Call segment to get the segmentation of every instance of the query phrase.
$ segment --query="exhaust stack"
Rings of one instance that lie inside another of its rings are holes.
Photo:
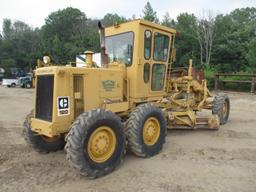
[[[100,36],[100,40],[101,54],[101,64],[103,67],[107,67],[108,65],[108,57],[106,53],[105,40],[105,28],[101,21],[99,21],[98,24],[99,32]]]

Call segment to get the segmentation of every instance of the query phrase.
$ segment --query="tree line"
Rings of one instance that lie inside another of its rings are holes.
[[[177,29],[179,35],[176,39],[177,57],[176,66],[186,66],[189,58],[193,59],[195,65],[199,68],[209,69],[221,72],[236,72],[243,71],[251,73],[256,71],[256,7],[236,9],[228,14],[221,14],[215,15],[210,11],[204,11],[198,16],[187,13],[182,13],[175,19],[171,18],[168,12],[164,14],[162,21],[158,18],[156,13],[148,1],[142,11],[141,18],[170,27]],[[70,61],[74,61],[77,54],[81,54],[86,50],[91,50],[95,52],[99,52],[99,37],[97,24],[98,20],[89,18],[83,12],[75,8],[70,7],[53,12],[48,15],[43,26],[39,28],[33,28],[24,22],[20,21],[13,22],[9,19],[4,19],[2,29],[2,34],[0,34],[0,67],[9,72],[11,68],[22,68],[27,70],[35,68],[37,58],[42,58],[43,55],[50,55],[54,63],[63,64]],[[108,13],[102,19],[105,26],[109,26],[115,23],[120,23],[135,19],[134,14],[130,19],[116,14]]]

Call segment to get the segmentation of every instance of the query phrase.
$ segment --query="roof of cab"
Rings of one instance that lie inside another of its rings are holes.
[[[175,35],[176,31],[176,30],[172,28],[167,27],[156,23],[152,23],[152,22],[141,19],[135,19],[137,20],[128,21],[117,25],[129,24],[133,24],[131,23],[144,25],[149,27],[158,29],[169,33],[174,33]],[[107,27],[105,28],[110,28],[115,26],[116,25]]]

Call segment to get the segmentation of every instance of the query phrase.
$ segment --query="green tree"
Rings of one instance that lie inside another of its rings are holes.
[[[195,36],[195,37],[198,41],[200,48],[200,62],[202,66],[210,67],[209,66],[211,61],[212,51],[213,41],[214,43],[216,29],[215,18],[212,13],[211,11],[203,11],[203,16],[200,17],[202,18],[197,19],[197,24],[194,29],[196,35]]]
[[[11,72],[11,68],[15,68],[16,66],[16,61],[14,59],[10,58],[6,59],[3,59],[2,58],[0,67],[5,69],[5,76],[8,77],[12,77]]]
[[[239,71],[247,71],[245,70],[252,71],[248,67],[253,64],[249,58],[253,58],[252,53],[249,53],[253,46],[253,40],[256,34],[255,30],[256,28],[256,8],[252,7],[253,8],[247,8],[237,9],[233,11],[227,15],[218,15],[216,18],[216,24],[217,28],[216,35],[216,40],[215,44],[213,48],[213,61],[218,71],[228,72]]]
[[[194,14],[182,13],[177,18],[177,22],[175,26],[178,32],[176,39],[177,56],[177,60],[176,65],[181,66],[187,66],[188,61],[191,57],[194,61],[194,65],[200,67],[200,63],[199,61],[200,55],[200,51],[198,43],[196,36],[195,29],[197,25],[197,19]]]
[[[74,61],[75,57],[78,53],[82,53],[86,50],[88,37],[88,32],[91,30],[88,30],[88,24],[87,19],[85,14],[78,9],[68,7],[68,8],[51,13],[45,20],[45,25],[42,27],[41,32],[43,52],[46,54],[49,54],[56,63],[64,63],[68,61]]]
[[[4,19],[3,22],[3,38],[8,39],[10,38],[12,30],[11,31],[11,26],[12,24],[10,19]]]
[[[116,14],[113,14],[109,13],[105,15],[103,19],[103,22],[106,27],[109,26],[111,26],[117,23],[119,24],[127,21],[128,20],[124,17],[120,16]]]
[[[157,14],[153,9],[150,3],[148,2],[147,2],[143,10],[142,9],[143,15],[143,19],[153,22],[158,23],[159,21],[158,17],[157,19]]]
[[[248,50],[249,50],[247,54],[246,53],[246,57],[248,64],[247,71],[249,71],[255,73],[256,73],[256,38],[255,38],[249,43]]]
[[[33,28],[21,21],[12,21],[9,19],[3,19],[2,33],[0,36],[0,67],[4,67],[8,71],[14,67],[29,69],[35,65],[36,59],[41,57],[46,54],[50,55],[53,59],[55,63],[65,63],[69,61],[74,61],[75,55],[81,54],[86,50],[99,51],[99,41],[98,28],[97,24],[98,20],[87,18],[85,14],[78,9],[70,7],[51,13],[46,19],[44,25],[40,28]],[[212,45],[212,54],[210,54],[211,60],[207,62],[216,68],[214,70],[225,72],[232,72],[239,71],[256,72],[256,7],[250,7],[233,10],[230,14],[223,15],[221,14],[213,18],[214,22],[211,22],[214,26],[215,39]],[[176,66],[187,66],[188,59],[192,57],[195,66],[202,67],[200,58],[204,58],[207,54],[202,50],[206,49],[205,37],[204,33],[209,25],[208,20],[196,17],[193,14],[183,13],[178,16],[176,21],[172,20],[168,12],[164,14],[161,24],[170,27],[175,27],[178,32],[176,39],[177,59]],[[126,18],[115,14],[107,13],[103,19],[105,26],[109,26],[118,23],[126,22]],[[154,22],[158,22],[157,14],[153,9],[148,1],[143,10],[143,14],[142,18]],[[202,41],[200,45],[199,37]]]
[[[2,41],[0,47],[0,64],[6,71],[10,71],[10,68],[20,68],[28,70],[34,65],[36,59],[35,57],[39,55],[40,51],[39,52],[40,46],[40,41],[38,29],[33,29],[25,23],[21,21],[16,21],[13,23],[9,20],[5,18],[3,26],[3,36]]]
[[[172,27],[176,24],[175,23],[173,19],[172,20],[169,14],[169,12],[166,12],[163,16],[163,18],[161,24],[168,27]]]

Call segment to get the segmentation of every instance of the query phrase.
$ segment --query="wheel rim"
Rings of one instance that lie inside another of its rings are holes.
[[[147,119],[144,125],[143,132],[143,137],[144,143],[151,146],[155,144],[158,140],[160,135],[160,125],[158,120],[154,117],[151,117]]]
[[[48,137],[43,135],[41,135],[41,138],[45,141],[49,143],[51,143],[57,141],[59,139],[60,139],[61,136]]]
[[[223,104],[222,111],[222,116],[225,117],[226,117],[226,116],[228,112],[228,104],[226,100]]]
[[[113,154],[115,150],[116,146],[116,136],[113,130],[109,127],[105,126],[100,126],[102,127],[97,128],[92,134],[89,139],[87,149],[89,157],[95,162],[100,163],[102,163],[108,160]]]

